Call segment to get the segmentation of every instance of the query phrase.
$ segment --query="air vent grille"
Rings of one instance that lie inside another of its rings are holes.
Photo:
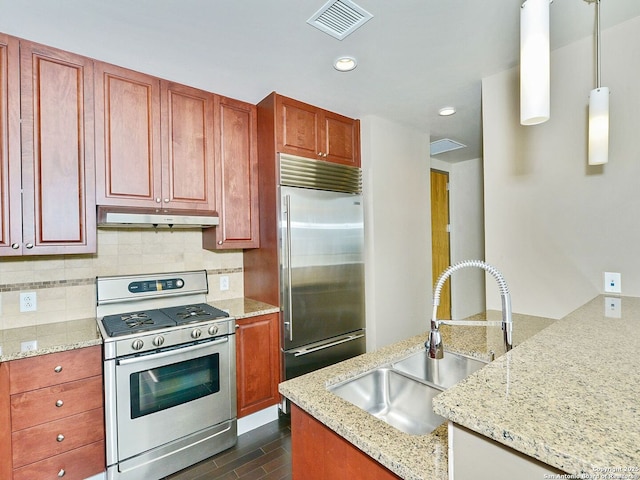
[[[443,139],[437,140],[430,143],[430,154],[435,155],[458,149],[467,147],[466,145],[450,139],[445,138]]]
[[[291,186],[349,193],[362,193],[362,177],[360,168],[320,161],[285,155],[280,155],[280,184],[284,186]]]
[[[337,39],[342,40],[373,17],[373,15],[349,0],[331,0],[306,21],[307,23],[332,36]]]

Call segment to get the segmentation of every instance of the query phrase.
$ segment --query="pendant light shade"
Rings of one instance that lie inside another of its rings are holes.
[[[549,33],[549,0],[525,0],[521,8],[520,95],[520,124],[525,125],[534,125],[542,123],[548,120],[550,116],[550,56]]]
[[[609,88],[605,87],[601,87],[601,74],[600,59],[601,55],[600,36],[600,0],[584,0],[590,3],[596,2],[596,73],[597,87],[590,92],[589,101],[588,146],[588,165],[601,165],[608,162],[609,130]]]
[[[589,165],[601,165],[608,162],[609,128],[609,87],[602,87],[591,90],[589,98],[589,116],[588,139],[588,161]]]

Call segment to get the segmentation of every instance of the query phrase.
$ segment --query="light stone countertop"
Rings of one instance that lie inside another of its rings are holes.
[[[72,320],[47,324],[35,325],[9,329],[0,329],[0,362],[41,355],[97,345],[101,345],[103,341],[98,331],[95,317],[86,319]],[[209,302],[216,307],[226,311],[235,318],[240,319],[265,314],[279,312],[278,308],[268,304],[247,298],[237,298],[226,300]],[[21,342],[37,340],[37,350],[21,352]]]
[[[422,349],[427,337],[425,333],[380,349],[287,381],[280,384],[280,392],[298,406],[402,478],[410,480],[447,480],[447,430],[446,423],[428,435],[411,435],[402,432],[328,391],[327,386],[336,384],[372,369],[398,360]],[[491,350],[497,355],[503,354],[501,327],[454,327],[442,326],[445,349],[489,360]],[[554,322],[548,319],[514,314],[514,344],[517,345]],[[489,312],[489,319],[500,319],[500,312]]]
[[[640,478],[640,298],[620,297],[622,318],[605,317],[606,296],[599,296],[521,345],[434,399],[434,411],[454,422],[568,473],[574,478]],[[614,472],[609,477],[601,472]]]

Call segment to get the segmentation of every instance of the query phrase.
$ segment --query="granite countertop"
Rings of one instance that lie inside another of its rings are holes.
[[[446,423],[428,435],[412,435],[402,432],[328,391],[327,386],[333,385],[379,366],[396,361],[422,349],[427,337],[425,333],[380,349],[287,381],[280,384],[280,392],[298,406],[402,478],[410,480],[424,480],[447,479],[447,430]],[[503,352],[501,327],[454,327],[442,326],[445,349],[489,360],[493,351],[498,356]],[[514,314],[514,344],[517,345],[555,321],[552,320]],[[500,312],[489,312],[488,319],[500,319]]]
[[[604,316],[610,302],[603,296],[599,296],[478,372],[434,399],[434,411],[452,421],[579,478],[640,478],[640,405],[638,398],[640,379],[640,298],[618,297],[613,300],[621,303],[621,319]],[[612,471],[616,476],[605,476]]]
[[[0,362],[69,350],[97,345],[101,345],[103,341],[98,331],[95,317],[85,319],[73,320],[8,329],[0,329]],[[214,306],[226,311],[235,318],[240,319],[265,314],[279,312],[278,308],[268,304],[247,298],[237,298],[210,302]],[[37,340],[37,348],[31,351],[21,352],[21,342]]]

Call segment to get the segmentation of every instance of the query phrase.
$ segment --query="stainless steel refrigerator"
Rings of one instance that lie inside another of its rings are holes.
[[[279,251],[284,367],[285,380],[360,354],[365,352],[364,266],[363,255],[364,230],[361,188],[361,172],[359,168],[300,158],[281,154],[279,160],[279,220],[278,237]]]

